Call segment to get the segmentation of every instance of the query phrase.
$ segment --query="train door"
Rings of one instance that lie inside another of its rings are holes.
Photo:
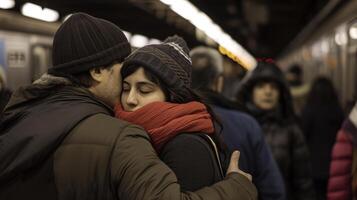
[[[3,55],[2,67],[6,74],[7,83],[7,87],[13,90],[21,86],[27,85],[30,81],[29,76],[28,78],[30,58],[29,53],[29,41],[27,35],[19,33],[6,31],[0,31],[0,40],[2,44],[2,50],[1,54]]]
[[[46,73],[48,68],[53,65],[52,64],[52,38],[50,37],[36,35],[32,35],[30,38],[31,66],[31,71],[29,75],[31,79],[32,83],[35,79],[36,80],[42,76],[42,74]]]
[[[41,44],[33,44],[31,47],[31,77],[32,83],[35,79],[36,80],[41,77],[42,74],[46,73],[47,69],[52,65],[51,56],[52,51],[50,46],[48,46]]]

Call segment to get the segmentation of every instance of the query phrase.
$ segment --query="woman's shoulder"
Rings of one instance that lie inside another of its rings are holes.
[[[209,144],[207,140],[209,136],[203,133],[183,133],[179,134],[170,140],[165,145],[164,149],[169,147],[170,148],[189,148],[192,150],[203,149],[210,150],[210,148]]]

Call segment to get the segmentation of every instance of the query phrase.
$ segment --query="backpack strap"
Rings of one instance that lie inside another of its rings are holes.
[[[218,149],[215,143],[211,137],[206,134],[204,134],[205,139],[208,141],[213,150],[215,159],[217,161],[219,170],[220,172],[221,178],[224,178],[223,168],[222,165],[218,150]]]

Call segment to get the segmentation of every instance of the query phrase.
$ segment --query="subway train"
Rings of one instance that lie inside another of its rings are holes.
[[[357,100],[357,1],[347,1],[343,5],[335,6],[333,13],[325,12],[324,20],[320,23],[310,24],[311,26],[304,30],[295,40],[290,46],[294,46],[278,60],[285,71],[293,64],[298,64],[304,68],[304,81],[311,83],[316,76],[323,75],[329,77],[333,82],[338,92],[341,101],[346,110]]]
[[[52,65],[51,61],[52,43],[53,36],[59,25],[59,23],[49,23],[31,19],[12,12],[4,11],[0,11],[0,66],[6,77],[7,87],[13,90],[21,86],[27,85],[34,81],[47,71],[48,67]]]

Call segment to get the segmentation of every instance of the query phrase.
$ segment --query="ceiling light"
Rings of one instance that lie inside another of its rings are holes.
[[[140,35],[136,34],[138,35],[133,35],[130,41],[131,41],[131,45],[138,48],[142,47],[146,45],[147,45],[148,41],[148,38],[146,36]]]
[[[25,16],[26,16],[41,20],[49,22],[53,22],[58,20],[59,16],[59,14],[57,11],[47,8],[42,8],[41,6],[31,3],[26,3],[22,6],[21,13]]]
[[[186,0],[159,0],[163,3],[169,6],[171,10],[172,10],[182,17],[186,19],[198,29],[202,31],[206,36],[206,37],[211,39],[217,43],[227,51],[231,54],[235,55],[230,57],[237,57],[233,60],[240,60],[240,64],[244,67],[248,69],[254,69],[257,63],[255,59],[240,45],[221,29],[221,27],[216,24],[211,20],[209,16],[202,12],[191,3]]]
[[[354,26],[352,26],[349,30],[349,34],[352,39],[357,39],[357,28],[355,24]]]
[[[0,0],[0,8],[3,9],[10,9],[14,7],[15,5],[15,1],[13,0]]]

